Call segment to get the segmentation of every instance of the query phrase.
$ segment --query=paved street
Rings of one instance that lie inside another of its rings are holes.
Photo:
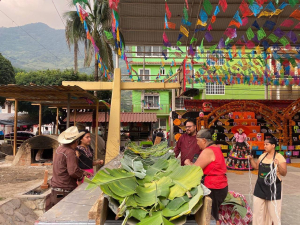
[[[300,209],[299,205],[300,201],[300,168],[293,167],[288,165],[288,172],[286,177],[283,177],[283,194],[282,217],[282,225],[296,225],[300,224]],[[237,173],[229,171],[227,174],[229,182],[229,190],[235,191],[244,195],[249,202],[250,183],[249,172],[237,172]],[[252,183],[252,190],[254,190],[255,182],[256,184],[257,175],[251,173],[252,177],[251,181]],[[296,163],[300,164],[300,159],[292,159],[292,163]],[[251,198],[253,197],[251,194]]]

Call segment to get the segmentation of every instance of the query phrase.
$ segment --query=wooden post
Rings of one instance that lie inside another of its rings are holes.
[[[67,127],[65,128],[69,128],[70,124],[70,93],[68,93],[68,97],[67,108]]]
[[[110,116],[109,121],[109,125],[106,149],[105,162],[106,165],[108,163],[118,155],[120,151],[120,126],[121,120],[120,122],[121,102],[121,71],[118,67],[114,71],[113,91],[112,95],[111,104]]]
[[[16,155],[17,145],[17,129],[18,113],[17,115],[18,111],[18,100],[15,100],[15,108],[14,123],[14,142],[13,149],[13,153],[14,157]]]
[[[48,179],[48,170],[45,170],[44,175],[44,181],[42,185],[41,184],[41,189],[47,189],[48,187],[48,183],[47,185]]]
[[[99,101],[97,98],[96,107],[96,117],[95,132],[95,151],[94,149],[95,153],[95,160],[99,159],[98,158],[98,128],[99,112],[98,114],[99,108]]]
[[[57,108],[56,122],[56,129],[55,134],[58,135],[58,127],[59,113],[59,108]]]
[[[76,126],[76,109],[74,109],[74,126]]]
[[[43,105],[39,104],[39,130],[38,134],[41,135],[42,134],[41,130],[42,120],[42,106]]]

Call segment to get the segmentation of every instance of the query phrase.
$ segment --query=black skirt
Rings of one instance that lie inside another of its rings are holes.
[[[211,194],[210,192],[209,196],[212,200],[212,207],[211,214],[217,222],[219,219],[219,208],[220,206],[224,201],[227,195],[228,191],[228,186],[224,187],[226,188],[220,189],[209,189],[211,190]]]

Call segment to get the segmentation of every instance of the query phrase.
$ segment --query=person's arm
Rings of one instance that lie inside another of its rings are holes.
[[[211,149],[207,148],[202,151],[197,160],[194,164],[188,159],[185,160],[185,165],[195,165],[201,167],[203,170],[207,166],[212,162],[213,162],[214,158],[215,158],[214,153]]]
[[[100,165],[102,165],[104,161],[102,160],[96,160],[94,161],[93,162],[93,166]]]
[[[287,166],[286,162],[282,161],[284,162],[282,162],[275,158],[274,161],[274,162],[277,166],[278,171],[281,176],[286,176],[287,172]]]
[[[257,170],[258,170],[260,161],[260,159],[259,159],[256,161],[255,162],[253,158],[250,154],[248,157],[252,167],[253,168]]]
[[[181,151],[181,145],[182,139],[181,136],[176,144],[176,146],[174,150],[175,156],[177,158]]]
[[[75,153],[70,153],[72,154],[68,154],[66,158],[67,162],[67,170],[69,175],[73,178],[78,179],[82,179],[85,171],[81,170],[78,166],[77,159]]]

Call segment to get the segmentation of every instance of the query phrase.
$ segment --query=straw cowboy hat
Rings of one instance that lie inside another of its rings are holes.
[[[67,144],[71,143],[86,133],[84,132],[79,132],[77,127],[76,126],[72,126],[70,127],[60,134],[58,138],[58,142],[60,142],[62,144]]]

